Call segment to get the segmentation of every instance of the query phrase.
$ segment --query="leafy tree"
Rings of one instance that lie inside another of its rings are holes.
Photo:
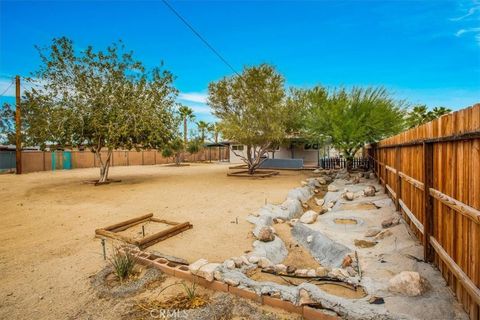
[[[215,116],[220,119],[219,128],[225,138],[242,144],[246,146],[246,154],[235,153],[247,164],[249,174],[254,174],[255,170],[259,167],[272,144],[280,142],[285,136],[287,129],[287,116],[285,99],[284,78],[271,66],[264,64],[257,66],[244,68],[242,74],[224,78],[218,81],[209,84],[209,91],[208,102],[212,109]]]
[[[198,121],[197,123],[197,127],[200,134],[200,138],[203,144],[204,141],[205,142],[207,132],[209,132],[210,125],[208,122],[202,121]]]
[[[451,112],[451,110],[447,108],[443,107],[435,107],[429,111],[425,105],[417,105],[412,108],[408,113],[406,117],[406,121],[408,128],[413,128],[419,126],[423,124],[431,121],[443,115]]]
[[[173,139],[166,145],[163,147],[162,152],[162,156],[166,158],[168,158],[172,157],[174,160],[176,165],[179,166],[181,162],[181,156],[184,149],[184,144],[182,139],[179,135]]]
[[[10,104],[5,103],[0,111],[0,144],[15,144],[15,111]]]
[[[63,146],[83,146],[89,148],[94,153],[100,164],[100,174],[99,183],[107,182],[110,163],[113,150],[121,148],[127,149],[160,148],[171,140],[179,123],[173,114],[177,90],[172,86],[173,76],[170,72],[155,68],[147,73],[141,62],[134,60],[132,52],[127,52],[121,43],[111,45],[104,51],[96,51],[90,46],[80,52],[75,51],[72,41],[66,38],[55,39],[49,48],[39,49],[42,65],[33,75],[42,85],[26,91],[22,111],[24,123],[26,124],[25,135],[31,144],[57,144]],[[107,151],[105,156],[101,155],[103,150]]]
[[[192,109],[187,106],[181,106],[179,109],[180,116],[183,121],[183,128],[184,140],[185,146],[188,142],[188,138],[187,131],[188,133],[187,122],[190,121],[191,121],[195,119],[195,116]]]
[[[201,149],[203,144],[199,138],[195,138],[188,142],[186,149],[190,154],[194,154],[198,153]]]
[[[310,135],[330,140],[334,147],[343,152],[347,162],[347,167],[351,168],[352,161],[355,155],[364,145],[397,133],[403,129],[404,110],[400,103],[395,102],[384,88],[353,88],[349,92],[344,89],[328,92],[325,88],[316,87],[306,92],[306,99],[308,114],[306,118],[306,128]]]

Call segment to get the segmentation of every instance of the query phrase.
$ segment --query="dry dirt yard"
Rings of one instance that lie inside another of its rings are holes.
[[[104,317],[108,317],[110,304],[96,299],[90,284],[90,277],[105,266],[100,241],[94,237],[94,229],[151,212],[157,217],[180,222],[189,221],[194,225],[192,229],[151,247],[165,254],[178,256],[192,262],[200,258],[216,261],[243,254],[245,250],[251,249],[253,238],[250,234],[253,227],[244,219],[247,215],[262,206],[265,202],[276,203],[283,201],[288,190],[297,186],[306,174],[301,172],[283,172],[277,176],[265,179],[234,178],[226,176],[228,166],[224,164],[195,164],[185,167],[155,166],[111,167],[111,177],[123,182],[96,187],[81,182],[98,177],[98,169],[80,169],[69,171],[43,172],[20,175],[0,175],[1,222],[0,227],[0,272],[2,279],[0,286],[0,319],[57,319],[76,318],[87,306],[95,315],[95,310]],[[112,245],[107,243],[107,250]]]

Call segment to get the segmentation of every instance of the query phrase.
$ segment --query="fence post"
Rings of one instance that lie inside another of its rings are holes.
[[[396,209],[397,211],[401,211],[399,202],[402,195],[402,181],[399,172],[400,172],[401,160],[401,148],[396,146],[395,151],[395,156],[396,182],[397,189],[396,192],[397,196],[395,204],[396,205]]]
[[[434,220],[433,209],[433,199],[430,195],[429,189],[433,187],[433,167],[434,163],[433,154],[433,143],[423,143],[424,177],[424,210],[425,214],[424,231],[423,237],[424,251],[424,262],[432,262],[434,257],[433,249],[430,243],[430,237],[433,233]]]

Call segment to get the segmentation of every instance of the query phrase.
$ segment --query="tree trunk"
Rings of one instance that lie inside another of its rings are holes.
[[[188,142],[187,131],[187,119],[185,116],[184,121],[184,140],[185,146],[186,146]]]
[[[108,182],[108,177],[109,169],[111,162],[112,150],[108,150],[107,155],[107,159],[106,157],[105,161],[102,160],[101,151],[99,151],[95,152],[95,154],[100,164],[100,177],[97,183],[99,183],[99,184]]]

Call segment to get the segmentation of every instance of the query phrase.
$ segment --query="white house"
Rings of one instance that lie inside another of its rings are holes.
[[[272,150],[268,152],[268,159],[289,160],[301,160],[301,161],[305,167],[315,167],[319,165],[321,159],[325,157],[338,157],[340,156],[339,152],[332,147],[328,146],[320,146],[317,144],[311,144],[301,140],[302,139],[293,139],[277,147],[276,150]],[[246,157],[246,147],[241,144],[235,144],[234,142],[230,142],[230,162],[233,163],[240,164],[244,163],[242,159],[239,155]]]

